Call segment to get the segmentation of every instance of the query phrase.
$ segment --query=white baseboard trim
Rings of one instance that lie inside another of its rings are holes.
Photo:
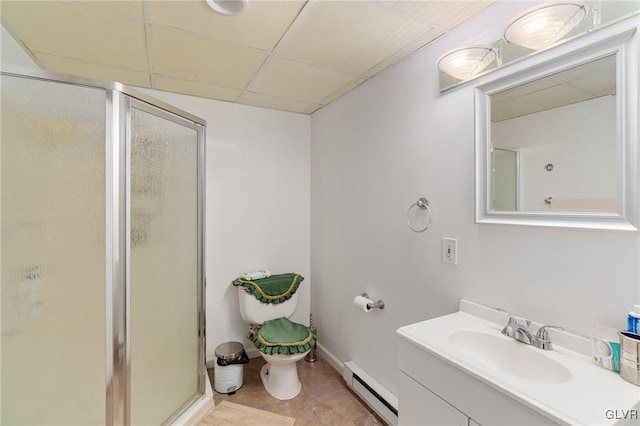
[[[317,350],[320,356],[326,360],[334,369],[342,375],[344,367],[344,363],[341,361],[323,346],[317,342]]]

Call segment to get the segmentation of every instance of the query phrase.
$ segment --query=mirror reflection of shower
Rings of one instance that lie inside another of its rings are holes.
[[[499,147],[494,147],[492,151],[492,195],[491,206],[493,210],[502,211],[519,211],[519,151],[513,148]]]

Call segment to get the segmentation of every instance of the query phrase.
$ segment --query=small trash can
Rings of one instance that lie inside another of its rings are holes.
[[[239,342],[226,342],[216,347],[215,352],[217,359],[214,369],[214,387],[216,392],[226,394],[233,394],[243,385],[243,364],[248,363],[249,359],[244,349],[243,345]]]

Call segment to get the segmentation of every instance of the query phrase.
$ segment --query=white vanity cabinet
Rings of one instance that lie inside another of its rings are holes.
[[[403,339],[400,339],[399,417],[398,422],[399,426],[422,426],[435,425],[439,426],[460,425],[552,425],[557,423],[494,389],[426,351]]]
[[[403,372],[401,370],[399,380],[400,393],[399,406],[399,425],[412,426],[440,426],[444,425],[469,426],[469,418],[464,414]]]

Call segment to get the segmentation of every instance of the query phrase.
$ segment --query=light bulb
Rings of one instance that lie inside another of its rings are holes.
[[[513,19],[508,25],[504,35],[505,40],[531,49],[538,50],[551,46],[563,37],[583,20],[586,15],[586,6],[574,3],[557,3],[543,6],[529,10]]]
[[[496,59],[496,53],[492,48],[483,46],[472,46],[451,51],[444,55],[438,62],[438,68],[442,71],[460,80],[468,80],[481,72]]]

